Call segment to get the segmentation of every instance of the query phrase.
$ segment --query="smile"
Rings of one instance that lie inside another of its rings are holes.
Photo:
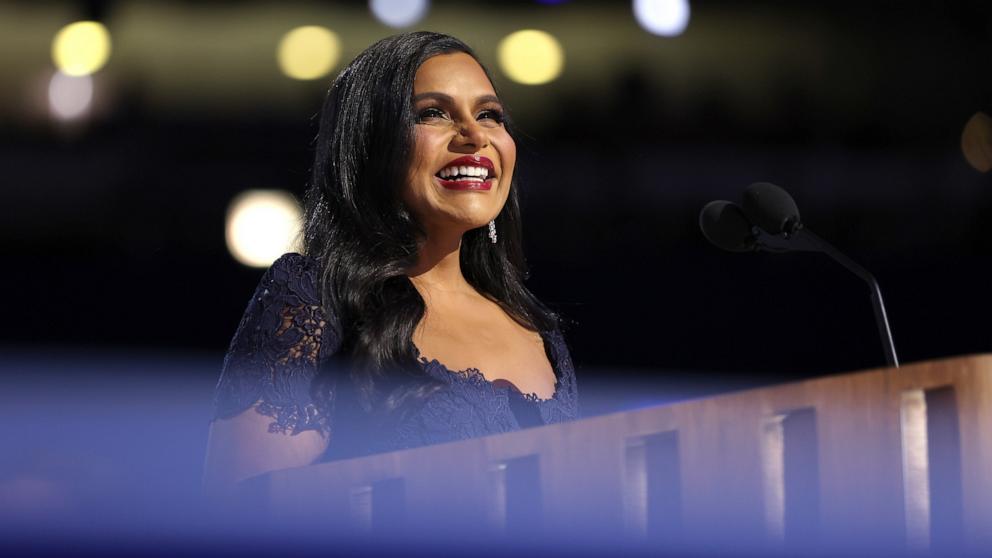
[[[491,160],[485,157],[472,155],[460,157],[448,163],[439,171],[435,175],[442,187],[454,190],[490,190],[495,179],[495,169]]]

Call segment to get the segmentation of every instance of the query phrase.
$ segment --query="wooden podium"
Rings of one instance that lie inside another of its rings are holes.
[[[522,543],[556,537],[614,546],[619,543],[649,548],[858,549],[879,548],[901,553],[992,550],[992,355],[980,355],[839,375],[604,416],[507,434],[268,473],[247,483],[269,517],[289,522],[315,520],[329,533],[482,533],[510,537]]]

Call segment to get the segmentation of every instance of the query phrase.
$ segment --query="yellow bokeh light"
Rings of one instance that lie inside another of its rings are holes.
[[[980,172],[986,173],[992,170],[992,117],[983,112],[978,112],[969,119],[963,131],[961,141],[962,150],[966,160],[971,166]]]
[[[234,258],[241,263],[253,267],[267,267],[284,253],[295,250],[302,222],[302,213],[294,197],[285,191],[275,190],[250,190],[240,194],[233,199],[228,208],[225,232],[227,247]]]
[[[331,30],[318,26],[302,26],[287,32],[280,41],[277,51],[277,60],[281,71],[289,77],[300,80],[310,80],[319,78],[327,75],[339,60],[341,50],[339,37]]]
[[[55,35],[52,45],[52,57],[55,64],[63,73],[69,76],[80,76],[92,74],[104,66],[108,60],[111,52],[111,41],[109,32],[103,24],[95,21],[80,21],[65,26]]]
[[[559,42],[551,34],[538,30],[522,30],[513,33],[502,39],[498,47],[498,58],[501,69],[511,79],[519,83],[530,85],[544,84],[554,80],[561,74],[564,64],[564,52]]]

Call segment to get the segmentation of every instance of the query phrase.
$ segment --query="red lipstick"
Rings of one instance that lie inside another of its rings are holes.
[[[435,175],[441,186],[448,189],[457,190],[473,190],[486,191],[490,190],[495,179],[495,168],[493,162],[487,157],[476,155],[467,155],[455,159],[445,164]]]

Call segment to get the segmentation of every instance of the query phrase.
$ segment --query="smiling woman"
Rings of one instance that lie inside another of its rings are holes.
[[[455,234],[484,225],[495,219],[507,200],[516,157],[515,143],[504,125],[503,109],[486,73],[472,56],[462,52],[435,56],[425,61],[417,71],[414,82],[413,108],[417,124],[414,128],[414,152],[403,200],[425,231],[428,238]]]
[[[516,150],[509,121],[488,74],[467,45],[450,36],[419,32],[393,36],[374,44],[352,61],[333,83],[323,108],[304,226],[305,255],[285,254],[267,271],[250,302],[229,349],[216,393],[216,419],[212,422],[205,477],[210,486],[221,487],[267,471],[326,460],[499,433],[576,418],[577,397],[573,367],[555,315],[525,287],[518,197],[513,178]]]

